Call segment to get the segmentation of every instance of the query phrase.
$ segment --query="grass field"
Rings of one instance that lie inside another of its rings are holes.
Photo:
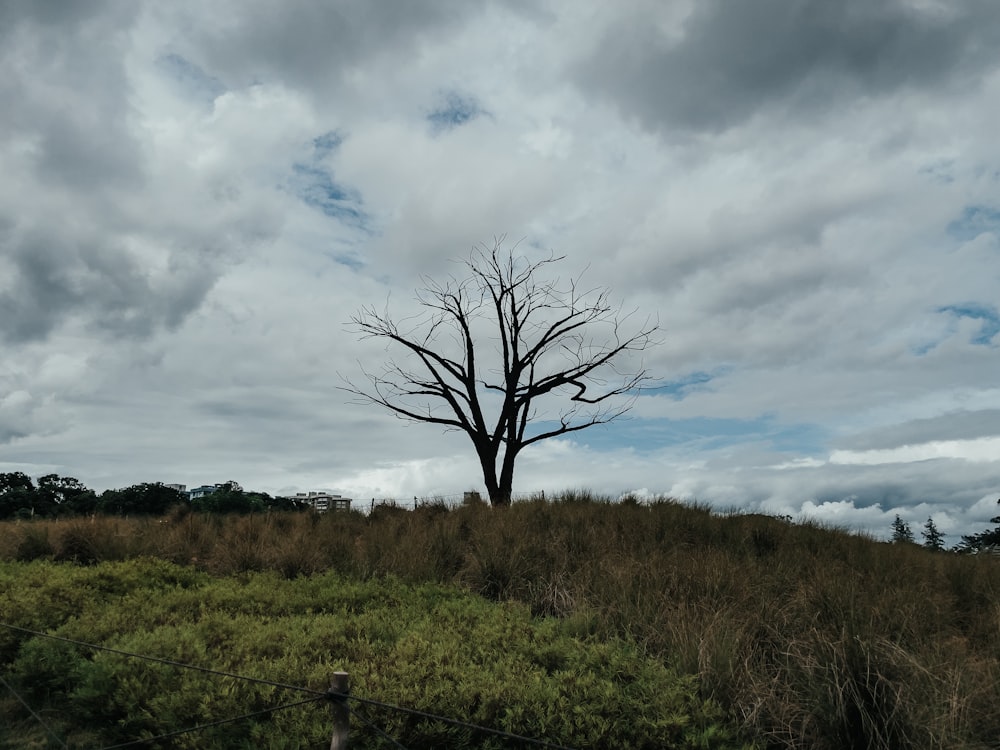
[[[689,731],[637,747],[736,747],[735,734],[764,748],[913,748],[986,749],[1000,747],[1000,558],[929,551],[914,545],[892,545],[818,525],[760,516],[722,515],[673,501],[612,503],[576,492],[554,500],[521,502],[501,511],[477,505],[453,508],[432,504],[413,511],[378,505],[372,513],[289,514],[213,517],[180,511],[159,519],[103,518],[3,524],[0,536],[0,559],[23,564],[38,560],[58,570],[84,571],[107,562],[152,558],[217,583],[270,581],[269,587],[289,590],[336,575],[345,587],[388,583],[397,590],[456,592],[489,605],[501,608],[480,615],[483,626],[514,607],[533,628],[553,628],[582,648],[618,648],[654,671],[677,688],[668,692],[687,711]],[[476,675],[452,678],[450,691],[423,705],[469,710],[462,682]],[[40,625],[67,628],[71,607]],[[8,635],[4,661],[20,658]],[[8,573],[5,585],[15,591],[19,573]],[[556,735],[571,745],[572,731],[559,729]],[[581,661],[573,670],[598,674]],[[414,668],[419,669],[419,649],[413,649]],[[533,732],[548,723],[531,720]],[[5,620],[11,605],[1,598]]]

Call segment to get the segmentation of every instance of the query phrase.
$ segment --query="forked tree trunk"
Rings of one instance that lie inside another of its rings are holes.
[[[498,482],[495,463],[496,459],[496,455],[488,443],[481,441],[474,441],[475,446],[480,463],[487,495],[491,506],[496,506],[503,503]]]
[[[512,495],[514,468],[514,459],[517,452],[508,446],[503,460],[503,464],[501,469],[497,492],[498,500],[494,505],[509,506],[512,501]]]
[[[511,504],[512,496],[513,462],[505,458],[504,465],[498,478],[496,468],[496,453],[487,447],[478,452],[487,493],[492,507],[506,507]]]
[[[506,507],[510,506],[512,499],[512,487],[509,485],[505,487],[498,486],[493,488],[488,488],[488,492],[490,499],[491,507]]]

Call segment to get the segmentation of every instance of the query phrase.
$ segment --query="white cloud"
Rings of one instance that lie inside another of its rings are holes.
[[[585,488],[610,495],[636,489],[884,531],[897,511],[919,524],[930,514],[951,535],[978,530],[1000,490],[996,432],[998,343],[983,334],[1000,291],[1000,65],[992,5],[966,0],[929,22],[915,3],[855,8],[869,23],[823,23],[825,4],[793,25],[775,2],[736,17],[714,2],[543,3],[421,1],[389,14],[367,3],[341,0],[318,7],[298,0],[285,4],[108,2],[76,7],[21,2],[0,9],[0,58],[8,72],[0,87],[0,318],[0,437],[8,470],[75,475],[99,489],[152,480],[198,483],[231,479],[270,492],[327,487],[358,496],[458,494],[476,484],[478,469],[467,440],[350,404],[337,376],[377,367],[386,355],[378,343],[357,341],[344,324],[365,303],[409,314],[421,274],[449,274],[474,245],[504,232],[528,251],[567,255],[561,273],[609,286],[627,309],[660,317],[664,345],[646,353],[646,366],[669,382],[699,384],[638,400],[639,424],[535,446],[520,459],[517,490]],[[475,109],[475,117],[438,129],[428,117],[451,101]],[[894,46],[872,57],[870,29],[892,27]]]
[[[934,441],[916,445],[905,445],[897,448],[865,451],[838,450],[831,453],[830,462],[836,464],[874,464],[906,463],[943,458],[956,458],[976,462],[994,462],[1000,454],[1000,436],[970,440]]]

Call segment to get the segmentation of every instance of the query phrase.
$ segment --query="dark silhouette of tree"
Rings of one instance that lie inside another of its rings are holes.
[[[897,513],[892,524],[892,534],[891,541],[894,543],[914,543],[914,537],[909,523],[902,520]]]
[[[224,483],[215,485],[213,490],[190,501],[191,510],[202,513],[221,514],[246,514],[270,511],[301,511],[307,509],[307,505],[292,498],[284,497],[274,497],[264,492],[246,490],[238,482],[231,480]]]
[[[0,473],[0,518],[9,518],[18,515],[32,515],[34,510],[36,489],[31,478],[22,472],[11,472],[7,473]]]
[[[62,477],[56,474],[50,474],[39,477],[36,484],[23,472],[0,473],[0,517],[5,518],[14,516],[51,518],[59,516],[85,515],[94,513],[97,506],[97,498],[95,493],[73,477]]]
[[[937,528],[932,518],[929,517],[924,525],[924,529],[921,533],[924,539],[924,546],[935,551],[940,551],[944,549],[944,536]]]
[[[214,491],[195,499],[191,501],[191,509],[199,512],[221,514],[244,514],[260,512],[270,509],[274,509],[274,499],[266,493],[247,491],[237,482],[233,480],[217,485]]]
[[[999,524],[996,528],[970,535],[963,535],[960,547],[961,551],[970,552],[977,552],[989,548],[1000,547],[1000,515],[990,519],[990,523]],[[1000,505],[1000,498],[996,501]]]
[[[503,249],[501,236],[490,249],[479,245],[464,263],[466,275],[441,282],[429,280],[416,297],[424,312],[416,318],[398,319],[367,306],[350,320],[359,337],[385,339],[389,348],[406,353],[406,362],[389,361],[378,373],[363,370],[367,383],[363,388],[346,379],[344,389],[358,397],[358,402],[380,405],[404,420],[434,424],[467,433],[477,453],[491,505],[502,506],[510,504],[516,460],[524,448],[540,441],[612,421],[628,412],[640,390],[652,380],[643,368],[623,372],[618,365],[653,344],[659,326],[649,320],[625,330],[631,316],[612,303],[608,289],[581,287],[579,277],[566,282],[541,278],[563,256],[531,261]]]
[[[35,495],[36,503],[35,507],[37,515],[47,516],[66,515],[85,515],[94,513],[97,506],[97,497],[93,490],[89,489],[74,477],[64,477],[54,474],[38,477]]]
[[[160,483],[141,483],[124,488],[106,490],[99,496],[97,508],[100,513],[111,515],[163,515],[170,508],[176,505],[186,505],[188,501],[188,494]]]
[[[264,499],[267,510],[276,511],[304,511],[310,508],[308,504],[293,497],[281,496],[271,496],[265,493],[257,493]]]

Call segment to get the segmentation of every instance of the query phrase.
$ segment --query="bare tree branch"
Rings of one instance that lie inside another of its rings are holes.
[[[469,275],[462,279],[450,278],[442,282],[424,279],[425,287],[416,294],[424,314],[400,322],[368,305],[349,320],[360,339],[379,338],[408,357],[406,368],[390,359],[377,374],[361,369],[366,385],[362,387],[345,378],[342,389],[354,395],[358,403],[378,404],[400,418],[464,431],[473,442],[492,504],[503,505],[510,503],[515,461],[524,446],[615,420],[630,410],[643,387],[653,380],[644,369],[622,373],[617,365],[655,344],[658,323],[650,320],[627,333],[624,326],[633,316],[611,303],[608,289],[581,287],[578,277],[561,286],[558,279],[543,279],[549,267],[565,259],[552,255],[532,262],[504,248],[502,235],[490,247],[478,246],[464,263]],[[543,421],[539,405],[561,395],[568,403],[542,431],[527,436],[528,425]]]

